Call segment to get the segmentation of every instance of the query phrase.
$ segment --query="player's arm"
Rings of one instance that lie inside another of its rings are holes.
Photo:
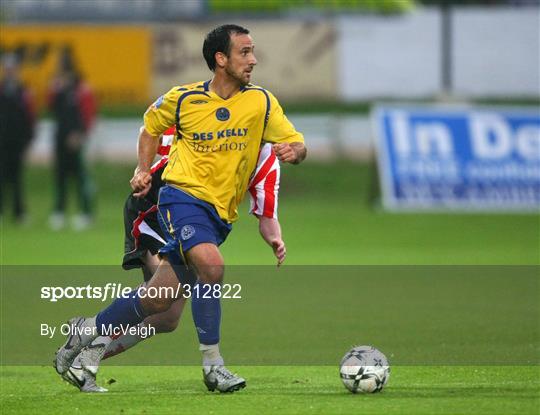
[[[294,164],[298,164],[305,159],[307,154],[307,150],[304,143],[298,142],[294,142],[292,143],[284,143],[274,144],[274,150],[279,160],[283,162]]]
[[[167,130],[170,126],[175,124],[175,113],[177,102],[178,93],[177,88],[173,88],[164,95],[158,98],[147,110],[144,115],[144,127],[140,129],[137,148],[138,160],[138,164],[130,183],[136,197],[143,197],[149,192],[152,180],[151,175],[151,167],[159,146],[159,138],[162,133]]]
[[[271,218],[269,217],[256,215],[259,221],[259,230],[262,237],[273,250],[274,254],[277,259],[277,265],[280,266],[284,262],[286,255],[286,247],[285,243],[282,238],[281,229],[280,223],[277,218]]]
[[[130,182],[132,188],[136,197],[144,197],[150,189],[152,180],[151,171],[151,166],[156,155],[159,144],[159,138],[152,135],[143,127],[140,131],[137,147],[138,160],[138,164],[135,170],[134,175]]]
[[[282,237],[281,228],[277,218],[278,196],[280,180],[280,166],[271,144],[264,144],[261,148],[257,162],[257,166],[253,178],[250,183],[249,187],[250,203],[250,212],[259,219],[259,230],[262,237],[272,249],[278,261],[277,266],[281,265],[285,259],[286,253],[286,247]]]
[[[293,125],[284,114],[283,110],[278,101],[272,94],[268,92],[270,99],[270,105],[268,121],[265,131],[264,138],[266,141],[274,143],[274,151],[279,161],[293,164],[297,164],[301,162],[306,158],[307,150],[304,143],[304,139],[302,134],[296,131]]]

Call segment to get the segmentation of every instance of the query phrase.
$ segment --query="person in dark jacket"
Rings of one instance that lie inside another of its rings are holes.
[[[70,177],[74,178],[78,190],[80,213],[74,217],[73,227],[78,230],[84,229],[91,225],[93,218],[93,185],[85,164],[84,152],[89,134],[95,119],[96,107],[94,95],[90,88],[82,79],[72,60],[71,55],[64,53],[60,59],[59,70],[52,83],[49,95],[49,106],[56,124],[54,140],[55,172],[56,193],[54,211],[50,218],[50,226],[54,229],[61,229],[65,224],[65,217],[68,181]]]
[[[0,214],[3,214],[3,202],[6,190],[11,187],[13,202],[13,214],[16,221],[20,223],[24,222],[26,218],[26,213],[23,190],[23,166],[25,153],[34,135],[35,118],[34,105],[32,95],[19,78],[19,69],[17,60],[14,55],[6,55],[2,61],[2,77],[0,81]]]

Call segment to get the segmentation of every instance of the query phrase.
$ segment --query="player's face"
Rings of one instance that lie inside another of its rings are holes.
[[[237,81],[242,85],[250,83],[252,70],[257,63],[254,53],[254,44],[251,36],[244,34],[231,34],[231,44],[229,56],[227,58],[225,66],[225,71],[229,76]]]

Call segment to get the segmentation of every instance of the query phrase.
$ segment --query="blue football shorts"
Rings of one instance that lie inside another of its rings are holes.
[[[187,193],[167,184],[160,189],[158,204],[158,220],[165,236],[166,244],[159,251],[160,256],[174,256],[178,254],[183,258],[185,253],[195,246],[202,243],[211,243],[218,246],[222,244],[233,227],[221,219],[214,207],[210,204],[194,197]]]

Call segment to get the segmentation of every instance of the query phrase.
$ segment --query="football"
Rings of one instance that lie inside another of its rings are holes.
[[[373,393],[381,391],[388,381],[390,373],[390,367],[387,359],[385,355],[377,349],[371,346],[355,346],[345,354],[340,363],[340,377],[345,387],[352,393]]]

